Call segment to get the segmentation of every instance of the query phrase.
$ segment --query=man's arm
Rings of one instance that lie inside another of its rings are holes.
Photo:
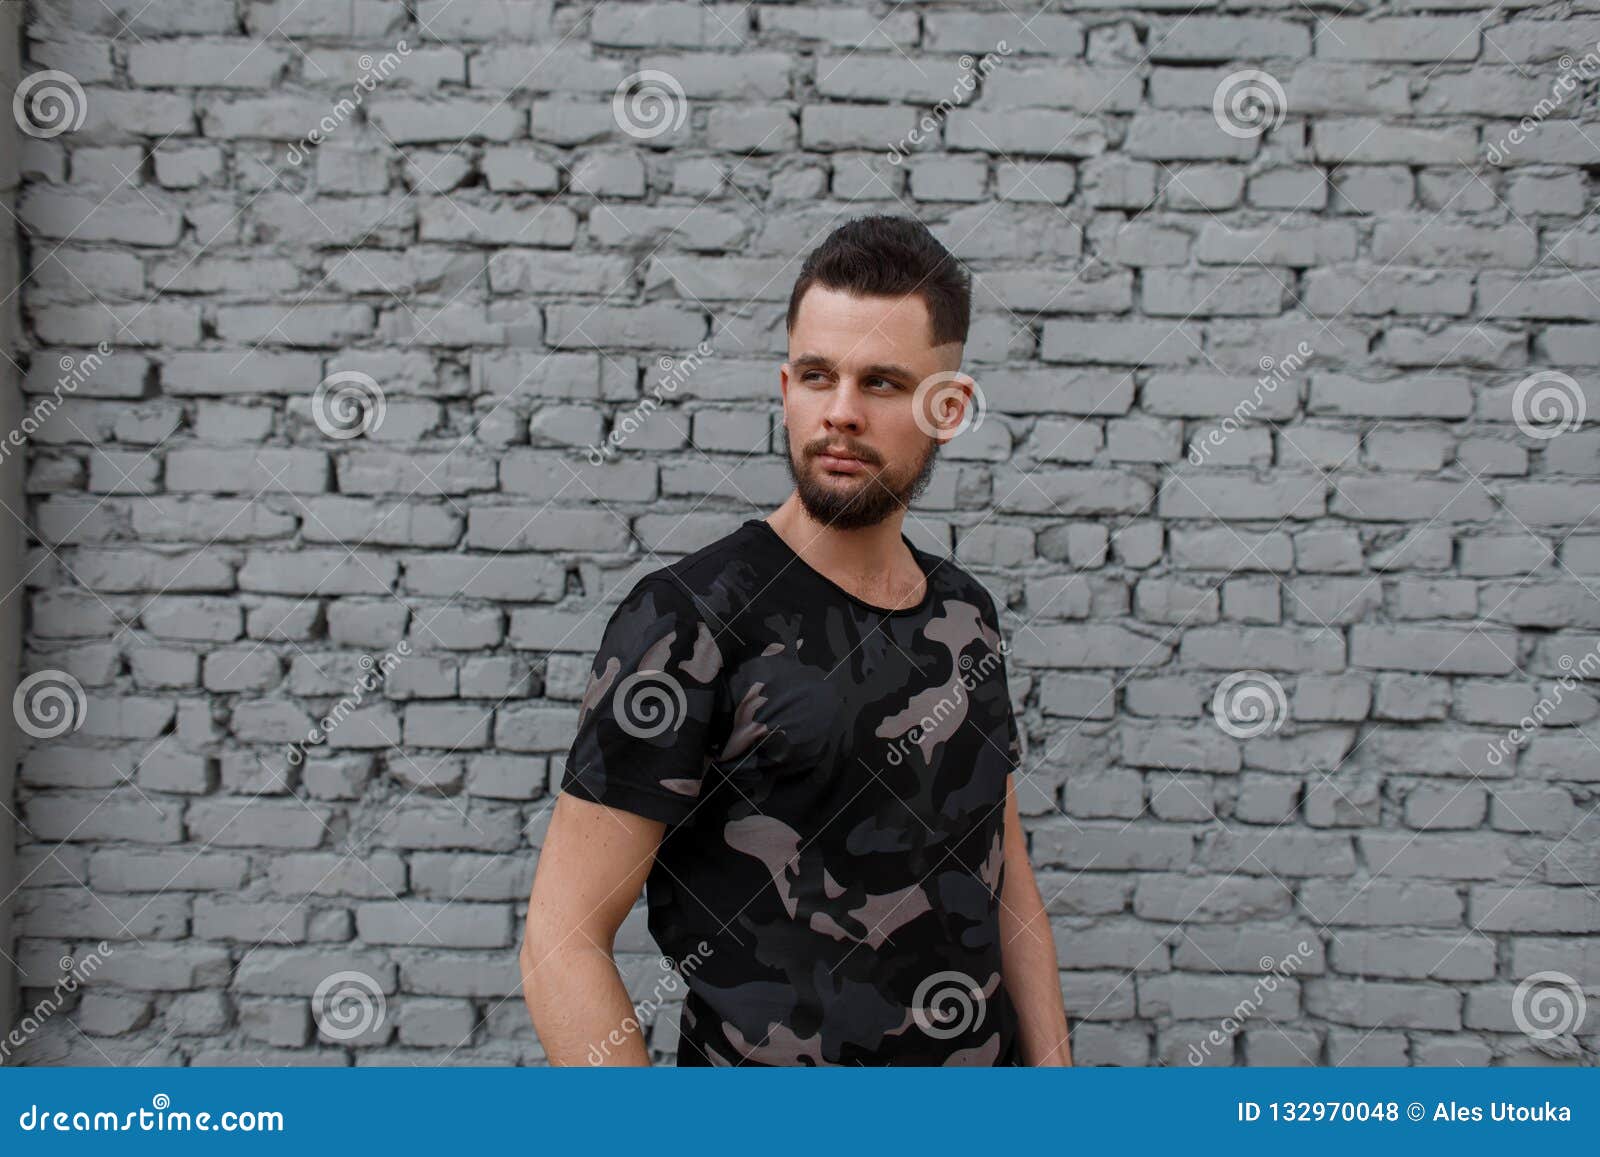
[[[1072,1064],[1068,1028],[1060,985],[1059,968],[1052,931],[1028,857],[1015,794],[1014,773],[1008,774],[1004,826],[1004,875],[1001,895],[1002,979],[1018,1011],[1023,1062],[1035,1066],[1064,1066]]]
[[[666,824],[585,800],[564,792],[557,799],[533,881],[520,956],[524,998],[537,1033],[551,1065],[649,1066],[649,1058],[634,1008],[612,956],[616,931],[635,902],[651,869]]]

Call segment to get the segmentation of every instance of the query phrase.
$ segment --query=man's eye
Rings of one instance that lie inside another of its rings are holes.
[[[889,390],[898,389],[897,383],[891,380],[876,376],[866,379],[867,384],[876,388],[885,388]],[[801,376],[801,382],[807,382],[827,378],[827,374],[819,370],[804,371]]]

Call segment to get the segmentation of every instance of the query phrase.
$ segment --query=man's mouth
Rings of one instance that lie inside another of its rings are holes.
[[[842,473],[858,473],[866,468],[868,464],[845,449],[825,450],[817,455],[819,464],[823,469]]]

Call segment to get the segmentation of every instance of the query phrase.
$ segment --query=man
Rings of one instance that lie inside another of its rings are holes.
[[[916,549],[902,531],[906,509],[929,481],[938,449],[970,420],[974,381],[958,373],[970,317],[969,277],[922,224],[902,217],[851,220],[808,256],[792,293],[781,388],[794,491],[776,511],[639,580],[609,619],[593,668],[530,898],[521,961],[528,1010],[552,1064],[649,1064],[632,1005],[612,958],[613,936],[644,885],[651,932],[686,984],[677,1051],[678,1065],[1063,1065],[1072,1063],[1053,938],[1029,862],[1012,783],[1021,743],[1009,697],[996,606],[982,585],[953,562]]]

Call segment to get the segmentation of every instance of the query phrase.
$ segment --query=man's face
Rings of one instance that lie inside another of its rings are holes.
[[[961,362],[962,342],[930,346],[930,319],[923,297],[860,297],[814,285],[803,297],[789,341],[789,360],[780,368],[789,466],[801,502],[812,519],[842,530],[875,525],[912,502],[931,478],[939,445],[953,435],[970,400],[970,379],[953,374]],[[831,456],[828,450],[839,450],[846,458]]]

